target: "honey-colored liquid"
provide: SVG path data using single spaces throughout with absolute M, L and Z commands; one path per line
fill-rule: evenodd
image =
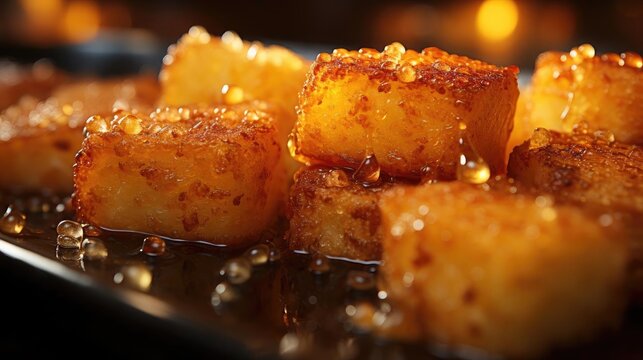
M 76 242 L 69 241 L 70 246 L 62 247 L 57 242 L 58 236 L 77 237 L 80 231 L 74 223 L 60 222 L 75 218 L 65 207 L 54 203 L 65 200 L 50 200 L 24 199 L 0 196 L 0 209 L 13 203 L 11 224 L 24 213 L 26 223 L 18 234 L 0 233 L 0 241 L 6 241 L 63 264 L 72 272 L 81 273 L 95 281 L 94 287 L 104 288 L 116 294 L 147 294 L 154 300 L 143 303 L 130 295 L 118 297 L 125 302 L 169 321 L 187 320 L 189 327 L 208 330 L 212 342 L 221 341 L 220 333 L 237 340 L 258 356 L 272 355 L 287 358 L 322 359 L 413 359 L 444 358 L 445 349 L 435 344 L 403 342 L 384 338 L 378 330 L 395 311 L 387 301 L 387 293 L 377 286 L 378 265 L 325 258 L 319 255 L 296 254 L 284 250 L 283 232 L 261 240 L 249 249 L 231 249 L 199 243 L 173 240 L 131 232 L 116 232 L 83 225 L 83 242 L 76 248 Z M 640 313 L 628 318 L 623 330 L 594 344 L 553 354 L 553 358 L 606 358 L 617 354 L 637 357 L 643 355 L 643 323 Z M 447 358 L 467 355 L 446 352 Z M 15 232 L 16 226 L 8 226 L 9 231 Z

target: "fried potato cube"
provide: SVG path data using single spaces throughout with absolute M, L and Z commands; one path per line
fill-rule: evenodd
M 29 67 L 20 65 L 9 61 L 0 61 L 0 111 L 4 110 L 8 107 L 17 103 L 20 98 L 27 96 L 38 99 L 43 99 L 50 95 L 53 89 L 65 81 L 67 77 L 58 71 L 47 61 L 41 60 Z
M 365 187 L 351 180 L 344 170 L 319 167 L 307 167 L 299 170 L 295 175 L 295 180 L 290 191 L 288 214 L 290 222 L 290 231 L 288 243 L 291 250 L 304 250 L 308 252 L 358 260 L 381 260 L 380 216 L 378 202 L 380 193 L 390 186 L 385 184 L 374 187 Z
M 643 145 L 643 75 L 641 58 L 638 54 L 628 53 L 620 55 L 608 54 L 596 57 L 594 47 L 586 44 L 574 49 L 568 53 L 548 52 L 539 55 L 532 81 L 531 98 L 529 102 L 526 122 L 529 126 L 521 139 L 516 139 L 516 143 L 526 140 L 534 129 L 541 128 L 569 132 L 580 122 L 586 122 L 590 128 L 609 130 L 613 132 L 617 141 L 627 143 Z
M 194 26 L 179 40 L 177 44 L 169 48 L 160 77 L 163 91 L 162 100 L 167 105 L 209 104 L 215 102 L 237 103 L 245 98 L 262 100 L 280 106 L 288 112 L 288 116 L 280 117 L 278 125 L 280 130 L 285 138 L 292 128 L 296 116 L 294 110 L 297 103 L 297 95 L 303 84 L 309 62 L 285 48 L 278 46 L 264 46 L 258 42 L 249 43 L 242 40 L 233 32 L 227 32 L 221 37 L 210 36 L 204 28 Z M 230 91 L 231 86 L 235 87 L 234 91 Z
M 89 132 L 77 157 L 74 172 L 75 189 L 74 202 L 78 217 L 83 221 L 103 227 L 144 232 L 188 240 L 200 240 L 226 245 L 240 245 L 255 240 L 257 235 L 274 223 L 283 205 L 286 189 L 285 171 L 280 161 L 281 147 L 277 141 L 279 136 L 274 119 L 269 113 L 259 110 L 264 105 L 254 102 L 227 106 L 170 108 L 159 109 L 148 115 L 117 112 L 109 123 L 103 118 L 90 119 L 86 126 Z
M 520 182 L 553 196 L 559 201 L 572 202 L 587 207 L 592 207 L 603 213 L 601 221 L 608 223 L 616 217 L 622 219 L 626 224 L 631 247 L 633 296 L 643 305 L 643 283 L 636 281 L 637 274 L 643 271 L 643 226 L 640 221 L 643 216 L 643 150 L 641 146 L 624 144 L 614 141 L 613 136 L 609 131 L 599 131 L 592 134 L 583 133 L 578 131 L 568 134 L 542 129 L 537 129 L 529 141 L 514 149 L 510 157 L 508 169 L 510 175 Z
M 510 183 L 500 181 L 478 186 L 460 182 L 442 183 L 413 187 L 397 187 L 383 194 L 380 201 L 384 256 L 382 270 L 389 286 L 389 297 L 413 309 L 429 340 L 455 347 L 476 348 L 497 355 L 520 358 L 541 356 L 552 348 L 588 340 L 602 331 L 618 324 L 624 308 L 624 288 L 627 257 L 627 243 L 620 235 L 622 229 L 615 223 L 604 227 L 598 220 L 598 216 L 568 205 L 553 204 L 551 197 L 531 195 Z
M 400 43 L 393 43 L 382 52 L 371 49 L 356 51 L 336 50 L 331 54 L 321 53 L 310 70 L 300 97 L 298 121 L 293 131 L 291 144 L 295 153 L 306 162 L 354 168 L 368 155 L 375 155 L 383 171 L 391 175 L 406 177 L 421 177 L 429 167 L 438 179 L 456 179 L 456 167 L 462 151 L 459 141 L 461 137 L 489 166 L 492 173 L 504 173 L 504 157 L 507 140 L 511 131 L 518 92 L 516 75 L 517 67 L 502 68 L 460 56 L 452 55 L 435 48 L 428 48 L 419 53 L 412 50 L 406 51 Z
M 0 161 L 0 188 L 6 190 L 19 193 L 30 192 L 52 192 L 62 194 L 70 194 L 73 190 L 72 168 L 75 155 L 80 148 L 83 137 L 82 131 L 86 119 L 93 114 L 110 115 L 114 107 L 149 107 L 156 101 L 159 92 L 156 80 L 152 77 L 135 77 L 137 78 L 96 81 L 83 81 L 63 85 L 56 89 L 48 99 L 39 101 L 31 97 L 24 97 L 15 105 L 5 110 L 0 116 Z

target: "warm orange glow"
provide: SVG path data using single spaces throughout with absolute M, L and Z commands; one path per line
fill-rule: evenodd
M 482 37 L 490 41 L 500 41 L 506 39 L 513 33 L 517 26 L 519 17 L 518 8 L 515 2 L 511 0 L 485 0 L 479 8 L 476 19 L 476 26 L 479 33 Z
M 59 14 L 61 10 L 63 5 L 61 0 L 21 0 L 20 3 L 29 20 L 38 23 L 49 22 L 55 19 L 55 17 Z
M 91 39 L 97 34 L 100 24 L 100 10 L 94 2 L 90 1 L 75 1 L 69 3 L 61 20 L 61 30 L 63 37 L 67 40 L 74 42 L 79 42 Z

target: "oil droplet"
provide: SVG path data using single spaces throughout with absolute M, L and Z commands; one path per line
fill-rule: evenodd
M 323 52 L 319 54 L 316 59 L 317 62 L 324 62 L 322 63 L 330 62 L 332 59 L 331 55 L 327 53 L 323 53 Z
M 85 236 L 93 237 L 97 237 L 101 235 L 102 233 L 102 231 L 98 228 L 92 225 L 86 224 L 84 225 L 83 226 L 83 232 Z
M 390 55 L 395 56 L 399 56 L 403 55 L 406 51 L 405 47 L 400 43 L 398 42 L 394 42 L 389 45 L 388 45 L 384 48 L 384 52 Z
M 594 132 L 594 136 L 597 140 L 601 140 L 607 143 L 608 144 L 613 144 L 615 141 L 615 136 L 613 132 L 609 130 L 598 130 Z
M 118 120 L 118 124 L 121 130 L 125 133 L 129 135 L 136 135 L 140 133 L 143 129 L 141 124 L 143 120 L 133 115 L 129 114 L 124 116 Z
M 3 216 L 0 220 L 0 231 L 6 234 L 12 235 L 16 235 L 21 233 L 25 227 L 26 221 L 26 216 L 21 212 L 13 208 L 13 206 L 9 206 Z
M 269 260 L 272 263 L 279 261 L 281 258 L 281 252 L 275 247 L 270 245 Z
M 577 49 L 578 54 L 585 58 L 593 58 L 595 55 L 595 50 L 593 46 L 589 44 L 581 44 Z
M 487 182 L 490 177 L 490 169 L 486 162 L 474 152 L 469 145 L 465 142 L 463 137 L 459 138 L 460 152 L 460 156 L 456 172 L 457 179 L 464 182 L 474 184 L 481 184 Z
M 238 298 L 238 294 L 236 290 L 229 284 L 225 282 L 220 282 L 215 288 L 211 295 L 211 302 L 212 306 L 217 307 L 221 306 L 222 304 L 232 302 Z
M 347 285 L 352 289 L 361 291 L 370 290 L 375 287 L 375 279 L 373 274 L 369 272 L 363 271 L 351 270 L 353 271 L 349 271 L 347 278 Z
M 332 169 L 328 174 L 325 179 L 326 186 L 330 187 L 334 187 L 341 188 L 346 187 L 350 185 L 350 180 L 346 172 L 340 169 Z
M 322 274 L 327 273 L 330 269 L 330 262 L 327 257 L 321 254 L 313 255 L 309 264 L 309 270 L 315 274 Z
M 267 245 L 263 244 L 259 244 L 247 250 L 244 255 L 250 262 L 253 266 L 257 266 L 265 264 L 269 261 L 270 249 Z
M 643 66 L 643 61 L 640 55 L 636 53 L 628 52 L 621 55 L 622 59 L 627 66 L 639 69 Z
M 405 83 L 409 83 L 415 81 L 416 79 L 416 72 L 414 68 L 412 66 L 408 65 L 403 65 L 398 71 L 397 75 L 399 80 Z
M 190 40 L 196 43 L 200 43 L 204 44 L 209 42 L 210 40 L 210 35 L 203 27 L 199 26 L 192 26 L 188 32 L 189 37 L 190 35 Z
M 143 244 L 141 248 L 141 252 L 149 256 L 159 256 L 164 254 L 166 250 L 166 244 L 164 240 L 159 237 L 155 236 L 149 236 L 144 239 Z
M 225 84 L 222 88 L 220 93 L 222 93 L 224 102 L 228 105 L 233 105 L 238 104 L 244 101 L 244 92 L 242 88 L 238 86 Z
M 82 256 L 80 249 L 76 248 L 77 249 L 71 248 L 66 248 L 58 246 L 56 249 L 56 258 L 62 261 L 68 261 L 75 262 L 80 260 Z
M 290 156 L 297 161 L 304 164 L 308 166 L 310 165 L 310 163 L 306 158 L 305 156 L 301 155 L 298 153 L 296 133 L 296 128 L 288 137 L 287 146 L 289 153 Z
M 56 230 L 58 235 L 70 237 L 79 241 L 82 241 L 83 237 L 83 230 L 82 225 L 74 221 L 68 220 L 62 220 L 57 226 Z
M 108 251 L 102 240 L 95 238 L 85 238 L 82 243 L 83 255 L 83 259 L 92 260 L 101 260 L 105 259 L 108 255 Z
M 221 41 L 225 44 L 238 51 L 243 49 L 243 40 L 234 32 L 230 31 L 226 31 L 221 37 Z
M 374 154 L 371 154 L 366 156 L 352 176 L 353 180 L 366 184 L 373 184 L 379 181 L 380 177 L 380 172 L 381 170 L 378 162 Z
M 241 284 L 249 280 L 252 274 L 252 265 L 248 259 L 242 258 L 235 258 L 228 260 L 220 271 L 220 275 L 225 277 L 230 284 Z
M 86 122 L 85 127 L 85 134 L 99 133 L 103 133 L 108 131 L 108 126 L 106 120 L 102 116 L 98 115 L 94 115 L 89 118 Z
M 57 238 L 57 245 L 62 248 L 75 249 L 80 249 L 81 245 L 81 239 L 83 238 L 75 238 L 70 236 L 64 235 L 58 235 Z
M 152 285 L 153 275 L 151 269 L 147 266 L 143 264 L 126 265 L 117 273 L 114 275 L 113 280 L 115 284 L 121 284 L 143 291 L 148 291 Z

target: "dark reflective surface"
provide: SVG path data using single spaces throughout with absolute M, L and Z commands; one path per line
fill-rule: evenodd
M 36 324 L 24 325 L 28 328 L 61 320 L 73 324 L 74 318 L 79 324 L 78 332 L 95 332 L 99 338 L 86 335 L 85 341 L 107 353 L 133 356 L 143 349 L 150 348 L 148 355 L 159 354 L 164 357 L 174 354 L 217 354 L 226 358 L 266 358 L 279 357 L 317 359 L 407 359 L 437 357 L 426 344 L 404 344 L 372 335 L 368 329 L 355 325 L 350 316 L 359 307 L 382 309 L 388 306 L 385 299 L 378 298 L 377 277 L 377 264 L 360 264 L 330 259 L 330 270 L 316 273 L 311 270 L 311 257 L 303 254 L 291 254 L 283 250 L 283 234 L 268 234 L 259 241 L 269 246 L 273 256 L 263 264 L 252 266 L 250 278 L 238 284 L 232 284 L 219 272 L 227 260 L 246 256 L 243 249 L 229 249 L 203 244 L 167 240 L 164 254 L 156 256 L 145 255 L 141 250 L 146 234 L 103 231 L 98 237 L 105 245 L 109 254 L 103 259 L 88 260 L 81 250 L 59 248 L 56 244 L 56 225 L 62 220 L 74 217 L 56 203 L 64 203 L 64 199 L 47 200 L 50 206 L 37 206 L 37 200 L 11 199 L 4 197 L 1 209 L 11 202 L 25 209 L 28 224 L 20 237 L 0 236 L 0 268 L 11 275 L 15 291 L 34 290 L 27 294 L 60 290 L 54 303 L 75 306 L 33 307 Z M 643 358 L 643 322 L 640 312 L 630 311 L 622 331 L 583 347 L 559 351 L 554 358 L 582 357 L 587 358 Z M 63 343 L 68 335 L 59 332 L 50 336 Z M 50 304 L 47 299 L 30 298 L 26 303 L 44 302 Z M 69 338 L 74 342 L 82 335 L 75 334 Z M 18 299 L 26 294 L 6 294 Z M 36 273 L 36 278 L 27 278 L 28 273 Z M 29 313 L 29 307 L 22 306 L 21 311 Z M 175 343 L 189 350 L 173 348 Z

